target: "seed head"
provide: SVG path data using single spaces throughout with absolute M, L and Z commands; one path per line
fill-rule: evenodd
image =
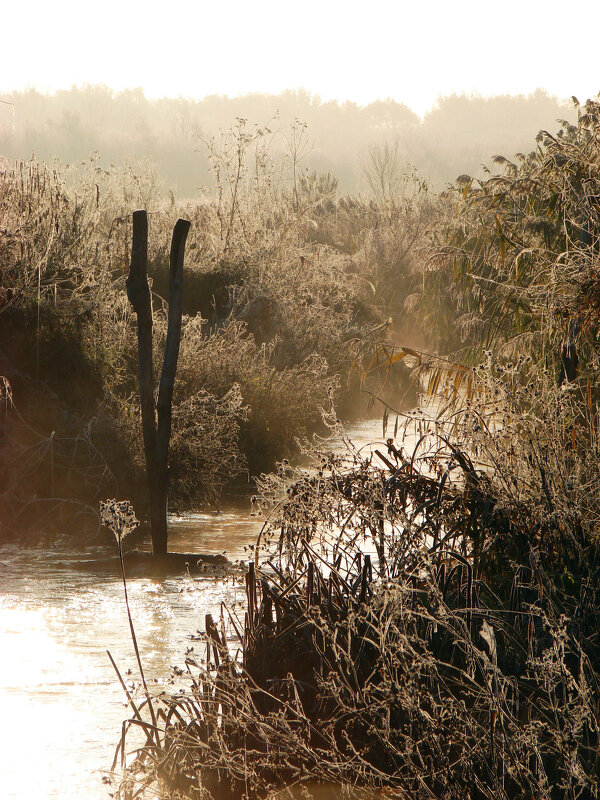
M 136 518 L 133 507 L 130 501 L 118 501 L 114 499 L 100 502 L 100 517 L 103 525 L 113 531 L 116 538 L 119 543 L 140 524 L 139 520 Z

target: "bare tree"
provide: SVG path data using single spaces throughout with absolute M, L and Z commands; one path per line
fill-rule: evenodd
M 397 140 L 393 143 L 387 142 L 380 144 L 370 144 L 368 150 L 368 156 L 363 168 L 363 173 L 369 187 L 376 201 L 382 203 L 389 202 L 398 191 L 402 176 L 402 166 L 399 151 L 399 144 Z

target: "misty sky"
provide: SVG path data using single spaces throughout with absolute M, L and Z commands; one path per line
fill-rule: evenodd
M 324 99 L 353 100 L 361 104 L 389 97 L 406 104 L 422 115 L 440 95 L 475 91 L 484 95 L 529 93 L 539 87 L 564 98 L 576 94 L 581 101 L 600 92 L 600 72 L 595 36 L 600 24 L 600 4 L 594 0 L 538 3 L 531 0 L 454 0 L 368 1 L 308 0 L 220 0 L 186 0 L 157 4 L 135 0 L 103 0 L 97 3 L 69 0 L 3 0 L 1 13 L 3 36 L 0 58 L 0 92 L 31 87 L 48 92 L 88 83 L 103 83 L 116 90 L 141 86 L 149 97 L 166 96 L 200 98 L 210 94 L 278 93 L 286 89 L 304 88 Z

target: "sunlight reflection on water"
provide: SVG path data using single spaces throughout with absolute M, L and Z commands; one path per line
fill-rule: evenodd
M 111 763 L 122 720 L 127 716 L 123 695 L 106 653 L 109 648 L 127 682 L 138 679 L 125 611 L 122 586 L 116 577 L 82 575 L 72 568 L 65 568 L 56 556 L 45 554 L 54 567 L 37 574 L 38 553 L 19 553 L 15 548 L 1 547 L 0 561 L 9 567 L 0 578 L 0 691 L 4 720 L 0 730 L 0 794 L 2 800 L 83 799 L 108 798 L 101 776 Z M 232 603 L 241 596 L 231 579 L 224 581 L 182 579 L 157 582 L 135 578 L 128 582 L 130 602 L 146 675 L 150 682 L 167 677 L 170 667 L 182 661 L 192 633 L 204 626 L 204 613 L 217 614 L 222 600 Z
M 10 800 L 107 800 L 107 788 L 102 783 L 103 772 L 110 767 L 123 719 L 128 715 L 121 689 L 105 652 L 109 648 L 127 683 L 138 678 L 119 577 L 78 571 L 77 560 L 107 556 L 106 551 L 97 550 L 75 555 L 39 549 L 24 551 L 13 545 L 0 545 L 0 690 L 4 718 L 0 730 L 0 799 Z M 231 580 L 182 578 L 154 581 L 137 577 L 128 581 L 130 604 L 148 683 L 164 680 L 173 664 L 182 664 L 186 649 L 194 645 L 189 636 L 204 627 L 204 614 L 218 614 L 222 600 L 231 605 L 243 599 L 243 589 Z M 249 514 L 248 504 L 217 514 L 193 514 L 171 518 L 169 548 L 174 551 L 224 553 L 232 560 L 246 560 L 251 556 L 245 548 L 255 542 L 262 522 Z M 386 449 L 380 422 L 353 426 L 348 432 L 359 449 L 375 438 L 384 453 Z

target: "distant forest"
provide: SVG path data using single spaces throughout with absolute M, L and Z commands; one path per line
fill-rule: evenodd
M 354 103 L 326 102 L 303 91 L 290 91 L 277 95 L 252 94 L 240 97 L 211 96 L 198 101 L 181 98 L 149 100 L 140 88 L 117 93 L 104 86 L 88 86 L 48 95 L 32 90 L 0 94 L 0 155 L 10 159 L 29 158 L 32 154 L 45 161 L 79 162 L 96 152 L 101 164 L 138 168 L 141 160 L 155 171 L 157 179 L 180 199 L 197 196 L 199 187 L 212 184 L 207 141 L 233 126 L 238 117 L 280 134 L 277 145 L 281 159 L 289 158 L 295 149 L 298 169 L 335 175 L 340 193 L 370 192 L 366 173 L 374 162 L 391 161 L 397 172 L 415 170 L 438 190 L 465 172 L 476 177 L 495 154 L 510 155 L 529 149 L 539 129 L 556 130 L 556 119 L 577 120 L 574 107 L 540 90 L 529 96 L 497 96 L 490 99 L 457 95 L 441 98 L 423 120 L 403 104 L 388 99 L 361 106 Z

